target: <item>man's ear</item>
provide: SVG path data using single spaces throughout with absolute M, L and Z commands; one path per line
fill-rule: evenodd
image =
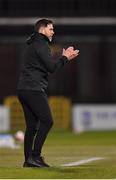
M 45 34 L 45 28 L 44 27 L 40 27 L 39 32 L 40 33 Z

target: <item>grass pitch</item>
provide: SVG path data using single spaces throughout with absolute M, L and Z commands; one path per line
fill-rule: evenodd
M 22 168 L 23 158 L 23 144 L 20 149 L 0 149 L 0 178 L 3 179 L 32 179 L 109 179 L 116 178 L 116 131 L 98 132 L 86 132 L 79 134 L 75 135 L 70 131 L 51 131 L 45 143 L 43 150 L 43 154 L 45 157 L 46 162 L 52 166 L 49 168 Z M 93 161 L 86 164 L 83 164 L 79 166 L 69 167 L 62 167 L 61 165 L 66 163 L 75 162 L 80 160 L 92 158 L 93 157 L 103 157 L 105 158 L 98 161 Z

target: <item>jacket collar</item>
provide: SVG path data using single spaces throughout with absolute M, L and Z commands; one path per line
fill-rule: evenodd
M 34 32 L 34 33 L 30 35 L 28 39 L 26 40 L 27 44 L 31 44 L 33 41 L 34 40 L 39 38 L 43 39 L 49 43 L 47 44 L 50 44 L 50 40 L 47 38 L 48 37 L 44 35 L 44 34 L 36 32 Z
M 49 41 L 48 37 L 41 33 L 37 33 L 38 36 L 44 39 L 49 43 L 50 43 L 50 39 Z

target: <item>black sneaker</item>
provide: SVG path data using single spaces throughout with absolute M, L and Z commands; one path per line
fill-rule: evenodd
M 30 157 L 32 158 L 28 158 L 28 159 L 25 163 L 24 161 L 23 167 L 39 167 L 37 168 L 45 167 L 49 167 L 49 165 L 45 163 L 42 157 L 34 158 Z
M 51 167 L 44 161 L 44 157 L 40 156 L 36 158 L 35 157 L 35 161 L 39 163 L 40 165 L 41 163 L 46 167 Z
M 27 163 L 27 162 L 26 160 L 23 164 L 23 167 L 36 167 L 34 166 L 33 166 Z

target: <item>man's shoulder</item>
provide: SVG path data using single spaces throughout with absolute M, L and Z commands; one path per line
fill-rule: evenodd
M 44 40 L 40 38 L 39 38 L 33 42 L 33 46 L 35 47 L 39 47 L 48 48 L 48 43 Z
M 39 36 L 36 38 L 35 39 L 33 42 L 35 44 L 39 44 L 37 43 L 42 44 L 46 44 L 46 41 L 42 38 Z

